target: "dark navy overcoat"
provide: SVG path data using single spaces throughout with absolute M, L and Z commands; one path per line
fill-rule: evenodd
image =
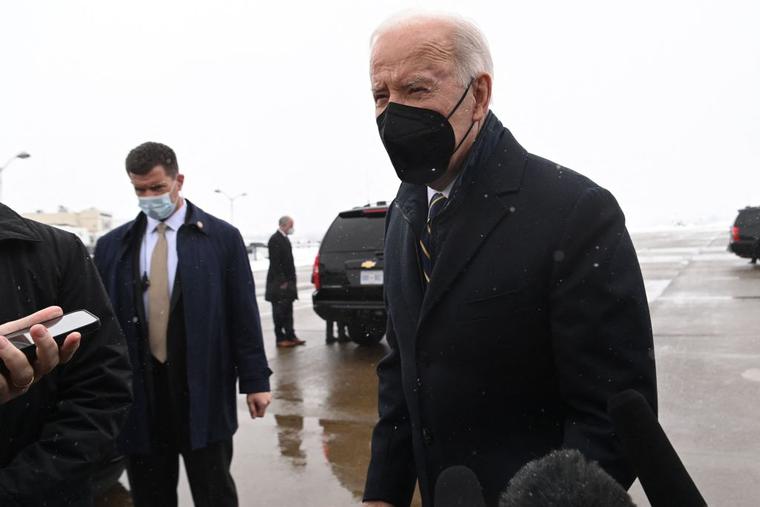
M 365 500 L 384 500 L 398 507 L 409 504 L 417 481 L 424 505 L 434 505 L 435 481 L 445 468 L 461 464 L 473 470 L 482 484 L 487 505 L 495 505 L 511 476 L 527 462 L 558 448 L 578 448 L 627 488 L 634 479 L 633 471 L 616 439 L 606 409 L 609 397 L 628 388 L 637 389 L 656 408 L 656 387 L 652 332 L 643 280 L 622 211 L 610 193 L 582 175 L 525 151 L 491 112 L 466 160 L 459 187 L 433 226 L 433 235 L 448 231 L 437 258 L 429 287 L 421 279 L 418 245 L 428 209 L 426 187 L 403 183 L 388 212 L 385 246 L 385 294 L 389 319 L 387 338 L 392 351 L 379 365 L 379 420 L 374 431 Z
M 238 230 L 231 225 L 207 213 L 186 200 L 188 208 L 185 223 L 178 231 L 177 242 L 178 259 L 177 276 L 181 281 L 181 295 L 183 299 L 191 446 L 195 449 L 231 436 L 237 430 L 236 379 L 241 393 L 269 392 L 269 370 L 264 348 L 253 278 L 244 242 Z M 150 356 L 144 312 L 141 307 L 143 288 L 139 271 L 139 251 L 147 221 L 142 212 L 136 219 L 110 232 L 98 241 L 95 253 L 95 261 L 125 334 L 134 371 L 134 405 L 120 439 L 121 448 L 129 454 L 150 452 L 150 437 L 148 427 L 151 389 L 145 389 Z

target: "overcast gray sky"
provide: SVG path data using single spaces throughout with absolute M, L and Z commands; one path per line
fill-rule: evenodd
M 185 195 L 208 211 L 228 219 L 228 202 L 212 190 L 249 193 L 236 204 L 236 224 L 247 236 L 271 234 L 280 214 L 294 215 L 298 236 L 320 237 L 338 210 L 372 201 L 392 199 L 399 183 L 378 138 L 368 76 L 368 43 L 371 32 L 383 19 L 405 8 L 429 8 L 458 13 L 478 23 L 489 40 L 495 64 L 494 111 L 526 149 L 588 175 L 617 196 L 633 229 L 673 223 L 730 219 L 738 207 L 760 203 L 760 38 L 756 32 L 760 11 L 757 1 L 415 1 L 178 1 L 30 0 L 0 3 L 0 163 L 21 149 L 32 153 L 31 159 L 16 162 L 4 173 L 3 201 L 18 211 L 96 206 L 126 220 L 138 212 L 122 164 L 130 148 L 149 139 L 173 146 L 186 177 Z

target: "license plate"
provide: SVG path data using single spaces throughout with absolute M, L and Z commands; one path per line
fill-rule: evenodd
M 374 270 L 372 271 L 364 271 L 360 272 L 360 285 L 383 285 L 383 270 Z

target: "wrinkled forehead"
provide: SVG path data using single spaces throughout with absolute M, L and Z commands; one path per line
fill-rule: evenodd
M 448 33 L 441 31 L 423 30 L 418 27 L 400 27 L 382 33 L 377 37 L 372 48 L 370 63 L 370 75 L 373 87 L 382 84 L 389 84 L 401 79 L 405 79 L 413 75 L 422 75 L 437 79 L 445 79 L 456 74 L 454 46 Z

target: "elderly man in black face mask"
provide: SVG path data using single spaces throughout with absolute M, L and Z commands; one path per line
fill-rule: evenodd
M 390 352 L 378 367 L 380 419 L 373 433 L 371 458 L 364 498 L 367 505 L 408 505 L 417 481 L 424 505 L 432 505 L 435 481 L 442 470 L 455 464 L 470 467 L 479 477 L 488 505 L 494 505 L 509 478 L 528 461 L 559 448 L 577 448 L 627 488 L 635 477 L 615 439 L 605 406 L 610 396 L 629 387 L 640 391 L 655 408 L 656 386 L 651 327 L 643 281 L 621 209 L 610 192 L 580 174 L 525 151 L 489 109 L 493 74 L 490 53 L 481 32 L 471 23 L 452 17 L 416 15 L 392 19 L 375 31 L 371 51 L 371 79 L 380 136 L 402 185 L 388 212 L 385 248 L 385 284 Z

